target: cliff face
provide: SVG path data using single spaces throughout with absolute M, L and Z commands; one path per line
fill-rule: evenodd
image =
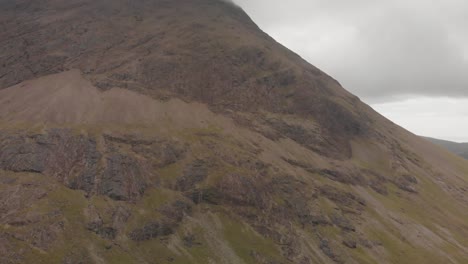
M 0 213 L 0 263 L 427 263 L 465 263 L 468 259 L 468 195 L 468 163 L 433 146 L 389 122 L 342 88 L 339 83 L 277 43 L 259 29 L 241 9 L 231 4 L 215 0 L 63 1 L 45 0 L 37 1 L 0 1 Z

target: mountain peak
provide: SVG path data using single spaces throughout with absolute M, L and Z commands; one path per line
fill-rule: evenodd
M 280 114 L 296 114 L 314 120 L 327 132 L 323 132 L 322 152 L 337 156 L 350 154 L 349 137 L 368 132 L 368 118 L 357 98 L 349 94 L 334 80 L 273 40 L 256 26 L 241 8 L 224 1 L 212 0 L 104 1 L 76 1 L 69 3 L 59 3 L 55 1 L 44 1 L 39 4 L 32 1 L 25 1 L 4 10 L 5 14 L 15 13 L 19 31 L 4 31 L 1 56 L 9 58 L 0 72 L 0 87 L 4 88 L 22 81 L 71 69 L 80 70 L 85 78 L 102 91 L 114 88 L 127 89 L 156 99 L 175 98 L 205 103 L 215 112 L 239 111 L 246 112 L 268 111 Z

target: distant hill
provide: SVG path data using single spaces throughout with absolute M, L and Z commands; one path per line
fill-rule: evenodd
M 468 159 L 468 143 L 460 143 L 443 140 L 433 138 L 425 137 L 424 138 L 440 146 L 444 147 L 450 151 L 467 159 Z

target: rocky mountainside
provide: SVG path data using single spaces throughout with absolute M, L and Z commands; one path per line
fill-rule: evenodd
M 468 159 L 468 143 L 460 143 L 443 140 L 432 138 L 426 137 L 424 138 L 428 140 L 435 144 L 445 148 L 451 152 L 452 152 L 467 159 Z
M 468 259 L 468 162 L 439 148 L 391 123 L 342 88 L 338 82 L 271 39 L 238 6 L 219 0 L 0 0 L 0 263 L 231 263 L 235 264 L 382 263 L 466 263 Z

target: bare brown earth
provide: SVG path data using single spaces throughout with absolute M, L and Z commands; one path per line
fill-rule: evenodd
M 240 8 L 218 0 L 60 1 L 2 0 L 0 6 L 0 263 L 248 263 L 275 264 L 300 263 L 468 263 L 468 162 L 439 148 L 391 123 L 345 90 L 334 80 L 280 45 L 260 30 Z
M 101 91 L 95 87 L 87 80 L 83 78 L 79 70 L 73 70 L 40 78 L 17 85 L 0 91 L 0 119 L 7 123 L 24 122 L 54 124 L 62 124 L 79 125 L 83 124 L 96 125 L 105 125 L 114 124 L 119 125 L 146 124 L 150 125 L 164 122 L 173 119 L 180 119 L 180 126 L 206 121 L 215 116 L 209 111 L 205 105 L 198 103 L 185 103 L 178 99 L 170 99 L 165 102 L 153 99 L 149 97 L 126 89 L 116 88 L 105 91 Z M 191 115 L 187 116 L 188 111 Z

